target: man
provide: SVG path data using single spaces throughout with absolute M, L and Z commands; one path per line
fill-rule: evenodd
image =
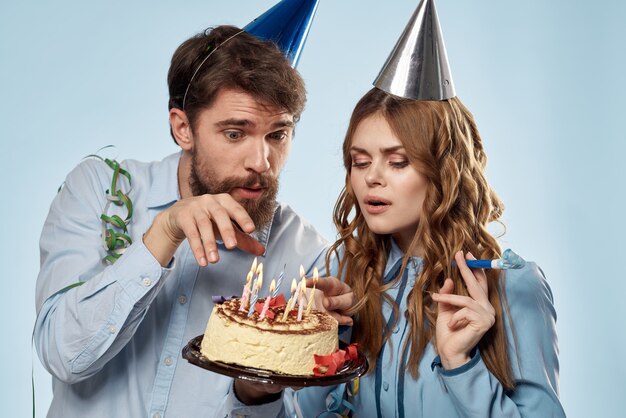
M 179 353 L 188 341 L 203 332 L 211 310 L 211 296 L 240 294 L 254 254 L 264 263 L 265 276 L 278 275 L 286 262 L 285 277 L 296 277 L 300 263 L 308 271 L 323 266 L 325 240 L 286 205 L 275 203 L 279 175 L 290 149 L 295 125 L 306 101 L 303 80 L 273 43 L 260 40 L 234 27 L 223 26 L 185 41 L 173 55 L 169 74 L 171 134 L 182 151 L 153 164 L 127 160 L 112 168 L 96 159 L 85 160 L 68 175 L 65 185 L 53 202 L 41 236 L 41 269 L 37 284 L 37 318 L 34 338 L 41 361 L 53 377 L 53 401 L 48 415 L 56 417 L 163 416 L 234 415 L 277 416 L 283 409 L 279 394 L 266 393 L 266 388 L 237 383 L 238 397 L 233 393 L 233 380 L 186 363 Z M 240 399 L 257 406 L 249 409 Z M 107 240 L 109 252 L 101 245 Z

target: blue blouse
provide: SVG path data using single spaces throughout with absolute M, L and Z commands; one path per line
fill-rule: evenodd
M 410 328 L 405 316 L 407 297 L 422 266 L 421 258 L 411 258 L 401 280 L 388 293 L 399 305 L 400 318 L 392 331 L 391 338 L 381 351 L 376 369 L 361 377 L 357 395 L 347 398 L 344 393 L 354 391 L 354 384 L 302 389 L 294 394 L 294 407 L 301 410 L 304 417 L 337 416 L 335 412 L 344 412 L 347 401 L 353 408 L 356 417 L 564 417 L 565 413 L 558 398 L 558 352 L 555 325 L 556 315 L 551 291 L 540 268 L 530 261 L 523 269 L 505 271 L 504 285 L 513 326 L 505 316 L 505 326 L 509 344 L 508 348 L 516 387 L 513 391 L 507 391 L 485 365 L 478 350 L 474 350 L 470 361 L 457 369 L 444 370 L 433 345 L 429 343 L 420 362 L 418 379 L 414 379 L 407 371 L 405 363 L 401 364 L 402 350 Z M 385 283 L 390 281 L 398 274 L 404 254 L 393 242 L 384 276 Z M 389 320 L 393 311 L 388 304 L 383 304 L 383 315 Z

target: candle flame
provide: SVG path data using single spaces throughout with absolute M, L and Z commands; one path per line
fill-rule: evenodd
M 250 271 L 253 272 L 255 272 L 257 267 L 257 257 L 255 257 L 252 264 Z
M 263 270 L 263 263 L 259 263 L 258 267 L 256 269 L 256 273 L 257 275 L 262 274 Z
M 252 271 L 249 271 L 247 275 L 246 282 L 246 284 L 250 284 L 252 279 L 253 275 Z
M 275 279 L 272 279 L 270 286 L 270 293 L 273 293 L 276 287 L 276 283 Z
M 261 272 L 258 276 L 257 280 L 257 284 L 256 286 L 257 290 L 260 290 L 262 286 L 263 279 L 263 275 L 262 270 Z
M 292 279 L 291 290 L 291 291 L 292 296 L 295 292 L 298 286 L 295 278 Z
M 317 282 L 319 279 L 319 272 L 317 267 L 315 267 L 314 270 L 313 275 L 314 283 L 318 283 Z
M 303 293 L 306 289 L 306 279 L 303 277 L 300 283 L 300 284 L 301 291 L 303 296 L 305 294 Z
M 302 265 L 300 265 L 300 275 L 301 279 L 303 277 L 305 277 L 305 271 Z

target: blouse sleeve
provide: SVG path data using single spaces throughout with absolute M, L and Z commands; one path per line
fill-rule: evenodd
M 469 363 L 456 369 L 446 371 L 436 359 L 433 365 L 449 393 L 460 415 L 464 417 L 566 417 L 558 397 L 558 353 L 556 329 L 556 313 L 554 308 L 552 292 L 540 268 L 534 263 L 528 263 L 522 270 L 507 270 L 504 283 L 511 320 L 505 316 L 505 324 L 509 345 L 509 356 L 516 385 L 514 391 L 506 391 L 497 379 L 487 368 L 477 350 Z

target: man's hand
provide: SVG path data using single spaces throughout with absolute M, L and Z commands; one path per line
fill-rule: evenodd
M 219 261 L 216 240 L 221 238 L 228 249 L 238 248 L 255 255 L 262 255 L 266 249 L 248 234 L 255 230 L 255 226 L 252 220 L 244 208 L 227 193 L 215 195 L 204 195 L 182 199 L 155 217 L 154 222 L 144 235 L 143 240 L 146 246 L 162 266 L 168 265 L 176 250 L 183 240 L 187 239 L 198 264 L 202 266 Z
M 354 295 L 350 287 L 345 283 L 334 277 L 327 277 L 318 279 L 316 286 L 316 291 L 314 297 L 314 305 L 315 309 L 328 312 L 332 316 L 339 322 L 339 325 L 353 325 L 353 319 L 345 313 L 354 305 Z M 313 279 L 307 279 L 307 287 L 313 287 Z

